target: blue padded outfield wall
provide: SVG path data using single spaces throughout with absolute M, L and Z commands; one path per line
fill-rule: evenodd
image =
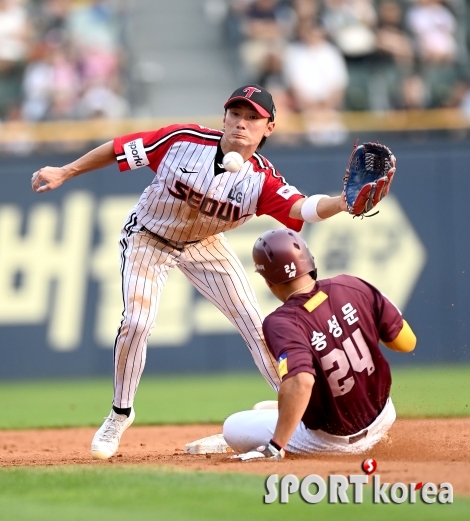
M 43 155 L 2 157 L 0 171 L 0 378 L 5 379 L 57 376 L 110 374 L 112 370 L 112 350 L 114 337 L 122 313 L 118 245 L 119 231 L 126 215 L 153 176 L 148 168 L 121 174 L 115 166 L 76 178 L 55 191 L 42 194 L 33 193 L 30 186 L 31 174 L 43 165 L 60 165 L 72 161 L 77 155 Z M 470 362 L 470 206 L 470 148 L 467 143 L 388 141 L 396 156 L 398 169 L 390 195 L 379 206 L 380 214 L 368 219 L 354 219 L 345 214 L 318 224 L 306 226 L 302 232 L 315 256 L 321 279 L 343 271 L 367 279 L 391 298 L 402 310 L 418 336 L 418 345 L 413 355 L 399 355 L 386 350 L 388 359 L 394 364 Z M 176 268 L 171 274 L 164 290 L 156 325 L 150 339 L 146 373 L 176 373 L 247 370 L 256 370 L 246 346 L 225 317 L 200 295 Z M 340 193 L 342 178 L 351 149 L 349 145 L 330 149 L 266 147 L 265 154 L 289 181 L 305 193 Z M 251 266 L 251 248 L 256 238 L 267 229 L 278 226 L 272 218 L 255 218 L 241 228 L 226 235 L 248 270 L 265 314 L 279 305 Z

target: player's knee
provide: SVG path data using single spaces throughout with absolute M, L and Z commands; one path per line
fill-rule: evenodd
M 223 426 L 223 434 L 226 441 L 231 448 L 237 452 L 245 452 L 268 442 L 272 437 L 277 420 L 278 414 L 278 410 L 249 410 L 236 413 L 227 418 Z
M 145 339 L 149 336 L 152 328 L 152 323 L 147 320 L 143 320 L 135 319 L 132 317 L 127 317 L 121 326 L 120 331 L 121 336 L 129 337 L 129 335 Z
M 227 443 L 234 451 L 239 452 L 245 450 L 241 445 L 240 442 L 243 437 L 244 424 L 243 419 L 244 411 L 233 414 L 226 419 L 223 425 L 223 434 L 224 438 Z

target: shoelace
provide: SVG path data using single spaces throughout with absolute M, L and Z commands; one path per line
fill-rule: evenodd
M 125 420 L 120 420 L 107 416 L 109 417 L 105 417 L 105 420 L 109 420 L 104 430 L 99 439 L 102 441 L 111 441 L 114 436 L 119 435 L 120 431 L 124 424 Z

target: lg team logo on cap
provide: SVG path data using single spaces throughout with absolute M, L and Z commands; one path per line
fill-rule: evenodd
M 254 87 L 245 87 L 247 88 L 243 89 L 243 92 L 246 92 L 245 98 L 246 98 L 250 99 L 254 92 L 258 93 L 262 93 L 260 92 L 262 91 Z

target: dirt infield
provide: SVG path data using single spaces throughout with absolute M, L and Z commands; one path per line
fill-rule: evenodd
M 268 475 L 274 473 L 282 475 L 293 473 L 300 477 L 315 473 L 325 477 L 329 474 L 361 474 L 360 466 L 365 456 L 320 456 L 308 458 L 288 457 L 280 462 L 252 462 L 246 463 L 229 460 L 226 455 L 189 455 L 182 452 L 186 443 L 222 431 L 218 425 L 193 425 L 189 426 L 166 426 L 144 427 L 134 426 L 125 433 L 118 453 L 110 460 L 102 462 L 92 460 L 89 451 L 90 442 L 95 431 L 94 428 L 29 430 L 25 431 L 0 431 L 0 467 L 71 465 L 81 464 L 102 465 L 162 465 L 188 470 L 238 472 Z M 379 443 L 367 456 L 376 458 L 382 482 L 432 482 L 436 483 L 449 482 L 454 486 L 454 493 L 470 495 L 470 418 L 460 419 L 424 420 L 398 420 L 390 431 L 390 441 Z

